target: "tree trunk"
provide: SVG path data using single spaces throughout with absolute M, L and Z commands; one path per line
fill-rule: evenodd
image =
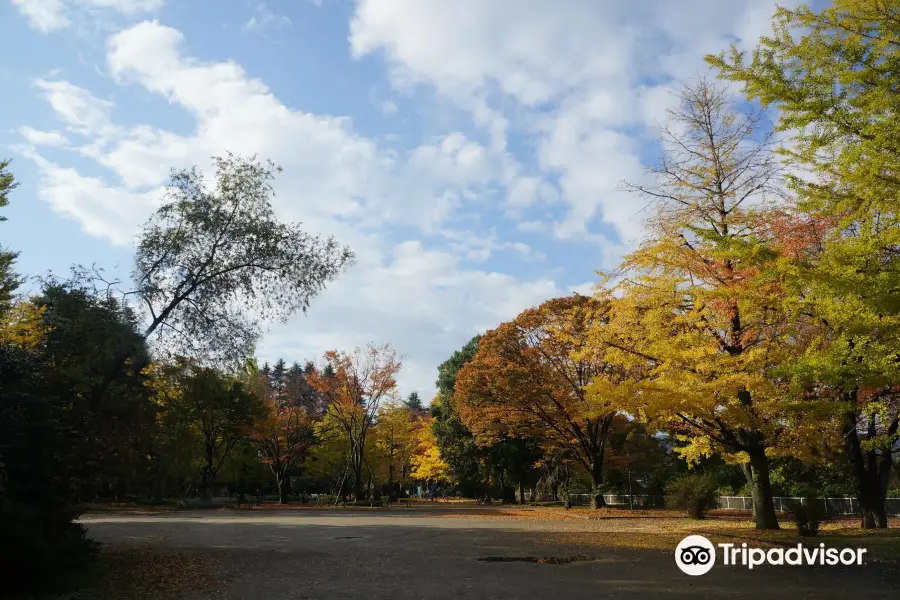
M 202 474 L 201 483 L 201 499 L 206 502 L 212 501 L 212 496 L 214 489 L 216 475 L 214 469 L 214 448 L 210 444 L 206 444 L 205 451 L 205 463 Z
M 158 461 L 154 461 L 153 486 L 153 500 L 158 503 L 161 503 L 164 497 L 164 479 L 161 468 L 158 463 Z
M 246 500 L 245 494 L 246 484 L 246 479 L 247 469 L 246 465 L 242 461 L 241 466 L 241 472 L 240 476 L 238 480 L 238 503 L 239 507 L 243 504 L 249 504 Z
M 354 470 L 354 476 L 353 497 L 354 501 L 359 502 L 365 500 L 365 492 L 363 488 L 363 481 L 362 474 L 361 470 Z
M 602 465 L 602 454 L 599 460 L 595 459 L 590 472 L 592 485 L 591 498 L 591 508 L 595 510 L 603 507 L 605 503 L 602 491 L 603 478 Z
M 209 468 L 205 467 L 202 474 L 201 483 L 201 500 L 209 503 L 212 499 L 212 491 L 213 485 L 212 478 L 213 480 L 212 474 Z
M 871 465 L 875 465 L 875 469 L 859 468 L 853 469 L 857 475 L 856 479 L 857 497 L 860 503 L 862 515 L 861 527 L 865 529 L 878 529 L 887 528 L 886 503 L 887 490 L 891 465 L 890 457 L 875 456 L 875 450 L 864 453 L 863 460 Z
M 752 499 L 754 520 L 756 525 L 756 529 L 780 529 L 775 510 L 770 479 L 769 466 L 764 447 L 760 445 L 756 445 L 747 451 L 750 457 L 749 465 L 745 465 L 744 472 L 750 486 Z
M 352 465 L 354 481 L 353 484 L 353 493 L 354 501 L 359 502 L 365 500 L 365 491 L 363 485 L 363 450 L 361 447 L 354 450 L 352 454 Z
M 520 481 L 518 484 L 518 489 L 519 503 L 520 505 L 524 505 L 526 503 L 525 499 L 525 495 L 524 484 Z
M 286 475 L 283 471 L 276 474 L 276 481 L 278 489 L 279 495 L 279 504 L 288 504 L 288 484 L 286 480 Z
M 861 522 L 861 527 L 865 529 L 878 529 L 887 528 L 887 519 L 885 506 L 887 487 L 887 477 L 882 481 L 877 468 L 875 474 L 864 468 L 856 481 L 857 496 L 860 503 L 862 515 Z
M 851 408 L 846 412 L 842 431 L 845 442 L 845 448 L 855 479 L 855 485 L 862 512 L 861 527 L 865 529 L 875 529 L 888 528 L 885 504 L 892 465 L 892 454 L 888 451 L 878 452 L 874 447 L 868 450 L 863 450 L 858 428 L 858 419 L 856 389 L 844 395 Z M 868 417 L 867 438 L 871 440 L 877 437 L 876 416 L 872 415 Z M 885 432 L 890 436 L 897 431 L 898 419 L 894 418 Z
M 861 527 L 865 529 L 878 529 L 887 528 L 887 519 L 886 512 L 883 506 L 879 507 L 864 507 L 862 515 Z

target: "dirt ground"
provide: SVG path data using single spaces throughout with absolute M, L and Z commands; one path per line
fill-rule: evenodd
M 672 550 L 679 539 L 693 532 L 727 540 L 734 535 L 733 523 L 715 521 L 693 522 L 663 514 L 608 514 L 601 519 L 557 511 L 433 505 L 382 510 L 273 510 L 87 514 L 82 520 L 93 538 L 105 544 L 105 552 L 123 555 L 133 562 L 146 555 L 151 566 L 150 589 L 117 589 L 121 598 L 164 600 L 409 599 L 424 600 L 451 598 L 505 599 L 654 598 L 791 598 L 898 598 L 900 575 L 896 562 L 874 559 L 859 567 L 761 567 L 751 570 L 717 564 L 707 576 L 689 577 L 676 568 Z M 167 575 L 156 556 L 174 562 Z M 826 537 L 819 540 L 840 547 L 849 545 Z M 852 545 L 866 547 L 864 537 Z

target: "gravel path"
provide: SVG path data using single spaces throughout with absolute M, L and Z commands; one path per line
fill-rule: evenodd
M 603 522 L 465 518 L 442 518 L 439 512 L 426 510 L 348 511 L 182 512 L 149 516 L 122 515 L 89 515 L 82 519 L 94 539 L 114 545 L 137 547 L 150 546 L 213 556 L 223 582 L 214 592 L 192 593 L 182 600 L 219 599 L 235 600 L 340 599 L 434 600 L 448 598 L 508 599 L 653 598 L 663 599 L 736 598 L 898 598 L 900 575 L 885 566 L 870 564 L 860 567 L 764 567 L 750 572 L 744 568 L 717 566 L 706 576 L 690 577 L 679 572 L 671 552 L 646 550 L 587 548 L 546 541 L 567 532 L 594 531 L 602 538 Z M 526 557 L 576 558 L 570 564 L 539 564 L 527 562 L 485 562 L 484 558 L 505 559 Z M 637 521 L 630 524 L 640 536 L 644 525 Z

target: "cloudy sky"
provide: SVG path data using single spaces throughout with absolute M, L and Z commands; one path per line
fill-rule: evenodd
M 72 263 L 94 264 L 127 277 L 134 231 L 155 208 L 170 167 L 208 166 L 210 157 L 228 151 L 269 157 L 285 168 L 276 183 L 275 207 L 281 218 L 302 221 L 309 230 L 336 235 L 358 253 L 357 264 L 318 298 L 306 315 L 272 327 L 257 350 L 261 360 L 319 358 L 325 350 L 389 341 L 406 357 L 400 380 L 402 393 L 433 394 L 436 366 L 473 336 L 546 299 L 591 288 L 597 269 L 609 268 L 640 237 L 643 202 L 620 191 L 621 180 L 640 180 L 643 166 L 657 156 L 656 129 L 678 84 L 704 71 L 703 55 L 736 43 L 747 48 L 768 31 L 773 4 L 767 0 L 37 0 L 1 0 L 0 5 L 0 156 L 10 157 L 19 182 L 2 229 L 2 244 L 21 251 L 18 267 L 23 273 L 65 272 Z

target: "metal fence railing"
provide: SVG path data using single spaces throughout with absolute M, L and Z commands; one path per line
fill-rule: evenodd
M 818 498 L 812 501 L 822 503 L 827 514 L 838 515 L 856 515 L 861 514 L 860 504 L 856 498 L 846 497 L 842 498 Z M 752 511 L 752 498 L 748 496 L 718 496 L 715 501 L 718 509 Z M 664 496 L 660 495 L 633 495 L 633 504 L 634 508 L 653 508 L 666 506 Z M 627 507 L 632 506 L 629 495 L 618 495 L 608 494 L 603 496 L 605 505 L 617 507 Z M 807 503 L 807 499 L 799 497 L 773 497 L 776 512 L 787 512 L 791 502 Z M 887 498 L 885 508 L 888 516 L 900 516 L 900 498 Z M 590 503 L 591 495 L 586 493 L 568 494 L 570 502 L 576 505 L 585 505 Z M 526 500 L 531 500 L 531 494 L 526 492 L 525 496 Z
M 809 501 L 821 502 L 827 514 L 840 515 L 857 515 L 862 513 L 859 502 L 856 498 L 845 497 L 843 498 L 819 498 Z M 752 498 L 743 496 L 719 496 L 717 500 L 717 507 L 721 509 L 746 510 L 752 510 Z M 773 497 L 776 512 L 785 512 L 789 510 L 790 503 L 798 501 L 805 504 L 808 500 L 800 497 Z M 900 498 L 887 498 L 885 508 L 888 516 L 900 516 Z
M 665 503 L 663 495 L 633 495 L 633 507 L 638 508 L 663 507 Z M 628 495 L 623 495 L 607 494 L 602 496 L 605 504 L 611 506 L 623 507 L 632 506 Z M 591 500 L 591 494 L 583 493 L 568 494 L 569 501 L 574 505 L 589 504 Z M 525 492 L 525 499 L 530 501 L 531 497 L 530 492 Z

